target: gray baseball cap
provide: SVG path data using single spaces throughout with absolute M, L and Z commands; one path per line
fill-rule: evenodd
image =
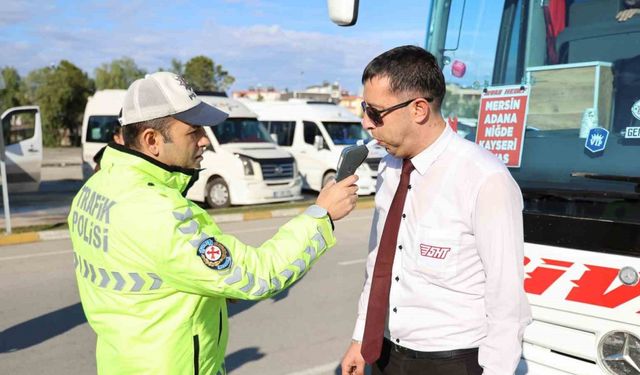
M 167 116 L 171 116 L 192 126 L 212 126 L 220 124 L 227 118 L 228 114 L 200 100 L 183 77 L 169 72 L 157 72 L 152 74 L 147 74 L 144 78 L 134 81 L 130 86 L 125 94 L 120 121 L 122 126 L 137 123 Z

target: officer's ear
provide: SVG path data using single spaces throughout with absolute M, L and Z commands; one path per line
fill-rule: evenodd
M 151 155 L 155 157 L 159 156 L 161 149 L 162 136 L 159 132 L 155 130 L 150 128 L 145 128 L 139 136 L 140 142 L 139 142 L 143 152 Z

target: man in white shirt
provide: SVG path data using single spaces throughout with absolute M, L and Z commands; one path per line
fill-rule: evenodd
M 444 77 L 433 55 L 416 46 L 401 46 L 386 52 L 372 60 L 363 72 L 364 96 L 364 126 L 389 153 L 381 162 L 378 175 L 375 213 L 371 231 L 366 281 L 360 298 L 357 319 L 352 342 L 342 361 L 342 374 L 364 374 L 365 361 L 372 365 L 372 374 L 444 374 L 448 375 L 467 374 L 503 375 L 513 374 L 520 359 L 523 331 L 532 318 L 523 287 L 523 258 L 522 197 L 518 186 L 505 166 L 488 151 L 458 136 L 443 120 L 439 110 L 445 94 Z

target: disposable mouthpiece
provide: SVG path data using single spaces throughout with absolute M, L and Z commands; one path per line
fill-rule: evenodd
M 372 140 L 367 143 L 366 142 L 366 146 L 369 150 L 373 149 L 371 148 L 379 143 L 378 142 L 376 139 L 372 139 Z M 361 140 L 357 140 L 356 145 L 360 146 L 365 145 L 364 140 L 360 139 Z

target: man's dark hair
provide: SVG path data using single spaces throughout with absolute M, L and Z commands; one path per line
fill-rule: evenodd
M 171 125 L 173 118 L 170 116 L 163 117 L 122 126 L 122 130 L 124 145 L 130 148 L 139 150 L 140 148 L 138 137 L 145 129 L 153 129 L 159 132 L 166 143 L 172 142 L 169 133 L 169 128 Z
M 385 77 L 389 79 L 391 93 L 395 95 L 406 93 L 414 93 L 426 97 L 434 98 L 433 102 L 438 109 L 444 98 L 446 90 L 444 76 L 434 56 L 422 48 L 416 46 L 407 45 L 394 48 L 374 58 L 366 67 L 362 76 L 362 85 L 375 77 Z

